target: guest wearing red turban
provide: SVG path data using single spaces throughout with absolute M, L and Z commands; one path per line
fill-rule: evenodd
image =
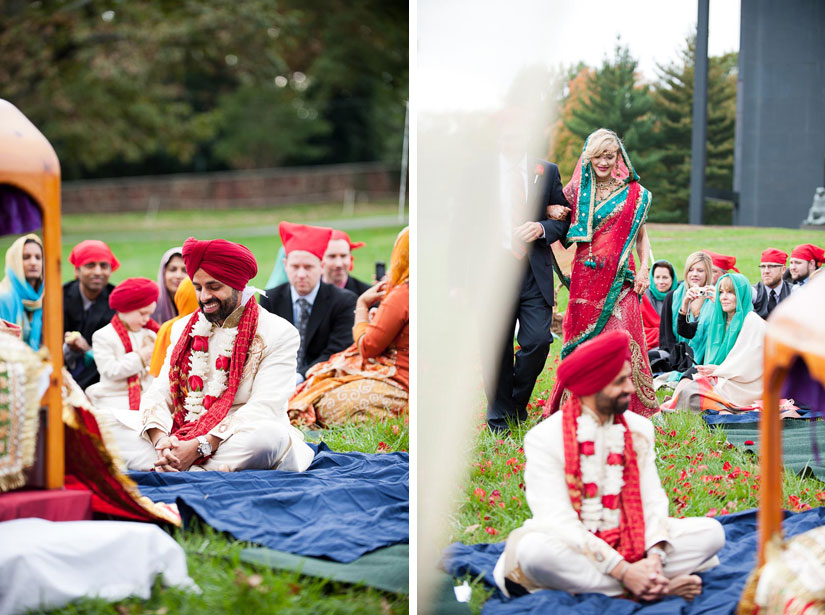
M 354 258 L 351 251 L 366 246 L 364 242 L 352 242 L 348 234 L 339 230 L 334 230 L 323 257 L 323 281 L 351 291 L 358 296 L 370 288 L 370 285 L 351 276 L 350 274 L 354 266 Z
M 792 289 L 792 284 L 784 279 L 788 254 L 781 250 L 774 248 L 768 248 L 762 253 L 759 267 L 760 271 L 761 281 L 753 286 L 753 310 L 764 319 L 768 317 L 778 303 L 790 296 Z
M 802 244 L 795 247 L 791 254 L 788 267 L 793 284 L 795 290 L 805 285 L 812 275 L 825 261 L 825 251 L 821 248 L 812 244 Z
M 675 595 L 690 601 L 702 591 L 702 580 L 696 574 L 720 563 L 715 554 L 724 546 L 724 530 L 716 519 L 700 518 L 675 519 L 668 517 L 668 500 L 656 471 L 655 432 L 651 421 L 633 412 L 626 412 L 634 390 L 628 333 L 615 330 L 600 335 L 576 348 L 558 367 L 557 376 L 569 396 L 559 411 L 529 431 L 524 438 L 526 498 L 533 516 L 508 536 L 505 549 L 494 569 L 495 582 L 506 596 L 549 589 L 580 593 L 598 592 L 612 597 L 628 592 L 640 600 L 651 601 Z
M 95 332 L 92 337 L 92 348 L 95 362 L 100 374 L 100 381 L 87 388 L 86 394 L 97 408 L 129 408 L 132 412 L 139 409 L 141 394 L 151 383 L 153 379 L 149 372 L 149 366 L 159 325 L 150 318 L 156 306 L 159 288 L 154 281 L 144 278 L 129 278 L 120 283 L 109 295 L 109 306 L 116 312 L 109 324 Z
M 739 273 L 739 270 L 735 267 L 736 261 L 735 257 L 721 254 L 706 250 L 701 250 L 710 256 L 712 261 L 712 269 L 713 273 L 712 282 L 714 286 L 720 277 L 727 272 L 732 271 Z
M 333 234 L 332 229 L 284 222 L 280 222 L 279 231 L 286 254 L 285 263 L 288 282 L 267 290 L 260 300 L 262 307 L 294 324 L 302 337 L 295 380 L 297 385 L 303 382 L 307 371 L 311 366 L 329 359 L 332 354 L 342 351 L 353 343 L 352 328 L 357 297 L 353 292 L 322 281 L 323 266 L 322 261 Z
M 247 247 L 224 240 L 202 241 L 190 238 L 183 243 L 182 256 L 201 308 L 171 325 L 170 344 L 158 376 L 141 397 L 139 414 L 122 409 L 97 413 L 98 422 L 112 434 L 127 470 L 160 471 L 269 469 L 306 470 L 314 455 L 299 431 L 290 425 L 286 406 L 294 385 L 299 336 L 291 324 L 259 308 L 247 284 L 257 273 L 257 261 Z
M 120 264 L 108 245 L 98 240 L 85 240 L 76 245 L 70 253 L 69 262 L 74 266 L 75 280 L 65 283 L 63 288 L 64 332 L 64 359 L 67 367 L 78 384 L 84 389 L 100 379 L 91 348 L 91 340 L 94 333 L 109 323 L 115 312 L 109 306 L 109 295 L 114 288 L 109 282 L 110 275 L 119 268 Z

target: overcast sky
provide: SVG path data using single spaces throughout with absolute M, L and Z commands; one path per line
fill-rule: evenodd
M 549 67 L 568 66 L 581 61 L 597 67 L 607 55 L 612 55 L 617 34 L 639 62 L 640 71 L 651 81 L 656 77 L 655 66 L 675 59 L 687 36 L 696 26 L 698 8 L 695 0 L 512 0 L 508 2 L 493 0 L 419 0 L 417 7 L 418 68 L 416 90 L 418 109 L 424 111 L 490 108 L 498 105 L 512 78 L 523 65 L 541 63 Z M 739 0 L 710 0 L 709 55 L 739 50 Z

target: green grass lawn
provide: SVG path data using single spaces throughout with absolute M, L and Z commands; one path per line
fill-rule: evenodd
M 760 470 L 757 456 L 727 444 L 724 428 L 709 429 L 699 415 L 679 413 L 656 417 L 656 445 L 659 474 L 670 499 L 670 513 L 674 516 L 716 516 L 758 507 Z M 561 345 L 557 339 L 552 346 L 545 368 L 535 386 L 528 409 L 530 416 L 527 422 L 514 428 L 508 437 L 495 436 L 482 427 L 485 422 L 484 409 L 475 410 L 478 429 L 468 460 L 469 469 L 456 499 L 460 503 L 451 518 L 449 542 L 459 541 L 469 544 L 499 542 L 531 516 L 525 497 L 523 439 L 526 432 L 540 421 L 554 381 Z M 651 224 L 648 229 L 655 258 L 671 260 L 681 278 L 685 259 L 692 252 L 703 248 L 737 257 L 738 268 L 754 283 L 759 280 L 758 268 L 761 252 L 768 247 L 780 248 L 789 253 L 794 246 L 803 243 L 825 244 L 825 235 L 809 231 Z M 825 503 L 825 484 L 814 478 L 802 478 L 786 470 L 784 477 L 783 505 L 787 510 L 800 511 Z M 476 614 L 492 592 L 478 579 L 468 579 L 473 587 L 472 610 Z M 562 289 L 559 297 L 561 311 L 567 308 L 567 291 Z
M 280 242 L 276 227 L 280 220 L 303 223 L 325 222 L 345 227 L 354 241 L 366 241 L 367 247 L 357 250 L 354 275 L 365 281 L 371 280 L 375 260 L 389 261 L 394 239 L 403 225 L 391 220 L 396 211 L 393 205 L 385 204 L 356 207 L 356 219 L 342 216 L 341 205 L 287 207 L 270 210 L 247 210 L 161 213 L 151 220 L 135 215 L 66 216 L 63 221 L 63 277 L 66 281 L 74 276 L 67 257 L 73 245 L 84 238 L 95 238 L 107 241 L 123 265 L 112 277 L 113 283 L 134 275 L 156 279 L 160 257 L 167 248 L 180 244 L 190 235 L 205 239 L 223 236 L 247 245 L 258 258 L 259 273 L 252 283 L 262 287 L 269 277 Z M 380 615 L 408 613 L 408 597 L 361 586 L 353 586 L 243 563 L 239 558 L 241 550 L 249 545 L 205 527 L 189 531 L 175 530 L 174 536 L 186 551 L 190 575 L 204 592 L 200 595 L 156 586 L 149 600 L 129 599 L 113 605 L 101 600 L 85 600 L 52 612 L 63 614 L 173 615 L 211 613 L 249 613 L 375 614 Z M 382 422 L 328 430 L 312 436 L 326 442 L 333 450 L 378 453 L 409 450 L 409 427 L 407 417 Z M 14 238 L 4 238 L 1 246 L 4 251 Z

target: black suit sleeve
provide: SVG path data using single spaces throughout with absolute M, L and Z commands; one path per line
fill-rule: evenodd
M 688 322 L 686 316 L 680 312 L 677 316 L 677 330 L 678 334 L 685 338 L 692 339 L 695 335 L 698 328 L 698 321 Z
M 669 291 L 666 295 L 664 300 L 660 317 L 659 342 L 659 348 L 671 353 L 676 344 L 676 339 L 672 324 L 672 307 L 673 291 Z
M 354 321 L 354 313 L 357 297 L 352 291 L 342 290 L 336 294 L 336 299 L 330 314 L 330 334 L 326 345 L 319 356 L 311 363 L 305 366 L 301 374 L 305 376 L 308 369 L 317 363 L 327 361 L 331 355 L 347 348 L 353 343 L 352 332 Z
M 563 187 L 560 178 L 560 173 L 557 165 L 548 162 L 549 171 L 548 184 L 544 205 L 557 204 L 570 207 L 563 192 Z M 544 228 L 545 235 L 542 239 L 547 246 L 566 237 L 570 224 L 570 215 L 563 220 L 557 220 L 543 219 L 539 221 Z
M 260 307 L 274 314 L 273 308 L 270 297 L 274 296 L 274 288 L 265 290 L 266 295 L 260 294 L 258 299 Z

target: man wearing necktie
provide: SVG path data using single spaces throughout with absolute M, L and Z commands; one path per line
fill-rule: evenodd
M 786 252 L 773 248 L 769 248 L 762 253 L 760 265 L 761 281 L 753 286 L 753 308 L 756 313 L 766 320 L 777 304 L 789 296 L 792 290 L 792 285 L 783 279 L 783 274 L 785 273 L 788 256 Z
M 305 379 L 306 372 L 312 365 L 327 360 L 333 354 L 345 349 L 352 344 L 352 332 L 356 295 L 350 291 L 322 281 L 322 260 L 332 234 L 333 229 L 281 222 L 279 230 L 286 254 L 285 265 L 288 282 L 266 290 L 266 295 L 259 298 L 261 307 L 293 323 L 298 330 L 301 340 L 297 358 L 296 386 Z
M 523 274 L 512 307 L 502 330 L 504 339 L 490 340 L 495 345 L 485 365 L 485 388 L 488 400 L 487 423 L 491 430 L 501 432 L 508 430 L 508 422 L 524 421 L 527 417 L 526 407 L 539 374 L 544 366 L 552 339 L 551 327 L 554 296 L 552 243 L 563 238 L 569 227 L 569 216 L 563 220 L 547 220 L 546 207 L 552 204 L 567 206 L 557 165 L 543 160 L 532 159 L 527 154 L 527 127 L 523 115 L 517 109 L 509 109 L 502 115 L 499 127 L 499 243 L 502 258 L 515 259 Z M 513 353 L 513 334 L 517 321 L 519 350 Z

